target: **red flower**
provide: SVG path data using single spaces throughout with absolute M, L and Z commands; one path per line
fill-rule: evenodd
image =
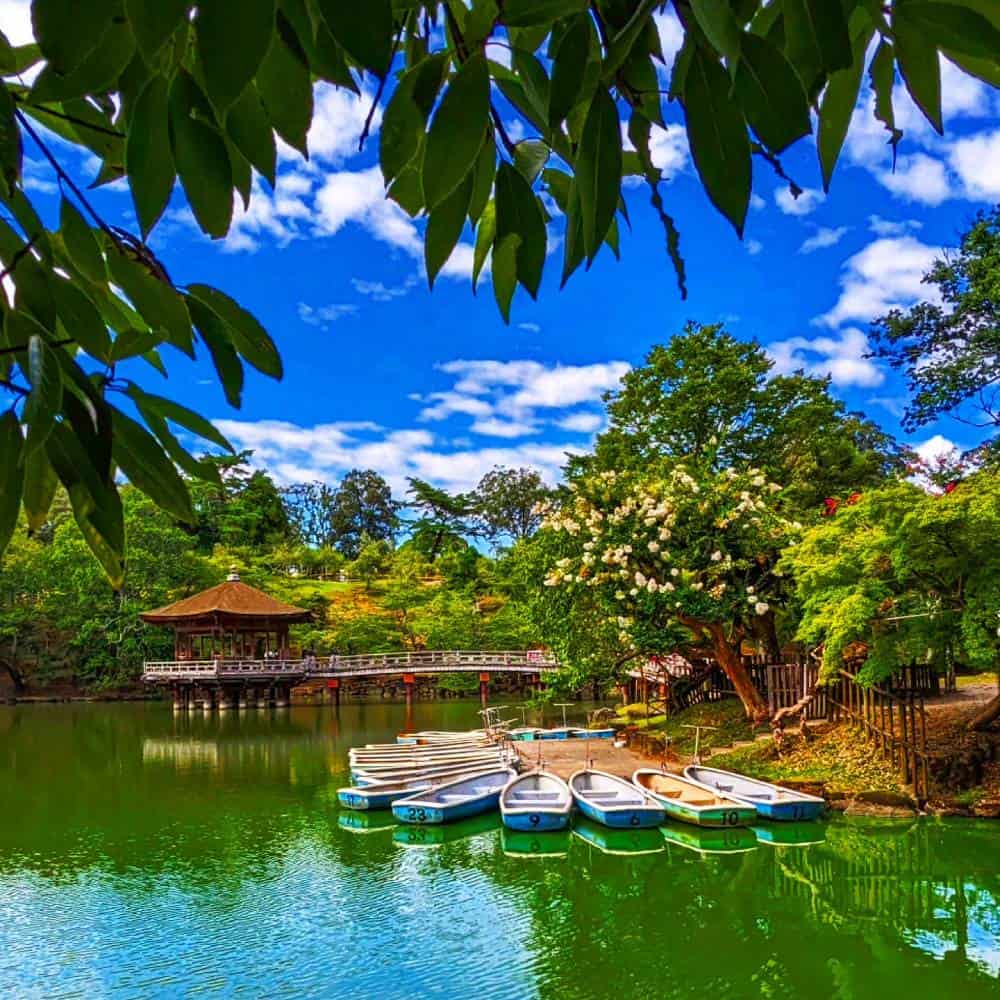
M 823 516 L 833 516 L 837 511 L 839 504 L 839 500 L 835 498 L 826 498 L 824 501 L 824 507 Z

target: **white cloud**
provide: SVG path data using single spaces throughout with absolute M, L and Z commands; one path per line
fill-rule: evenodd
M 828 227 L 821 227 L 811 236 L 804 240 L 799 249 L 799 253 L 808 254 L 820 249 L 831 247 L 839 243 L 849 230 L 849 226 L 832 228 Z
M 603 418 L 600 414 L 585 412 L 578 412 L 570 414 L 556 422 L 557 426 L 565 430 L 582 433 L 591 433 L 597 430 L 603 423 Z
M 933 299 L 933 288 L 922 283 L 922 278 L 941 251 L 907 235 L 899 237 L 885 237 L 875 240 L 845 262 L 840 281 L 842 291 L 837 302 L 829 312 L 817 318 L 817 322 L 833 327 L 850 320 L 867 322 L 897 307 L 907 307 L 920 299 Z
M 377 302 L 386 302 L 405 296 L 414 287 L 418 284 L 418 279 L 414 276 L 410 276 L 399 285 L 389 286 L 380 281 L 371 281 L 353 277 L 350 282 L 357 292 Z
M 690 155 L 686 134 L 680 126 L 675 125 L 665 130 L 655 126 L 651 129 L 650 142 L 650 157 L 653 165 L 662 171 L 664 181 L 670 181 L 684 169 L 688 162 Z
M 345 317 L 354 316 L 359 312 L 359 307 L 354 304 L 333 304 L 317 307 L 313 307 L 306 303 L 299 301 L 297 311 L 300 319 L 307 324 L 316 326 L 327 330 L 330 324 Z
M 419 415 L 419 419 L 426 421 L 436 421 L 443 420 L 454 414 L 462 414 L 475 417 L 487 418 L 493 414 L 493 407 L 492 403 L 454 391 L 443 391 L 428 394 L 426 401 L 433 404 L 424 408 Z
M 880 236 L 895 236 L 902 235 L 911 230 L 920 230 L 924 224 L 917 220 L 907 220 L 895 221 L 885 219 L 876 214 L 869 215 L 869 229 Z
M 31 19 L 30 6 L 30 0 L 0 0 L 0 23 L 7 38 L 11 45 L 16 46 L 28 44 L 34 41 Z
M 253 252 L 258 249 L 263 238 L 271 238 L 280 248 L 306 234 L 312 210 L 307 200 L 313 187 L 309 178 L 295 171 L 285 171 L 277 176 L 274 191 L 267 191 L 264 181 L 255 176 L 250 204 L 245 208 L 241 197 L 234 197 L 233 221 L 229 232 L 221 245 L 226 252 Z M 186 206 L 179 214 L 187 213 L 188 224 L 196 225 Z
M 520 322 L 517 327 L 530 333 L 540 333 L 542 328 L 539 324 L 532 322 Z
M 955 195 L 944 162 L 919 151 L 906 156 L 900 156 L 895 171 L 884 171 L 878 175 L 878 179 L 889 191 L 907 200 L 929 205 L 935 206 Z
M 766 200 L 756 193 L 752 193 L 750 200 L 750 207 L 755 210 L 758 211 L 762 210 L 766 205 Z
M 774 194 L 775 202 L 782 213 L 797 216 L 802 216 L 812 213 L 825 198 L 823 192 L 817 189 L 805 188 L 796 198 L 788 187 L 779 187 Z
M 952 146 L 949 155 L 950 165 L 960 179 L 967 197 L 975 200 L 990 201 L 1000 199 L 1000 129 L 989 133 L 982 133 L 959 139 Z
M 813 338 L 795 337 L 769 344 L 766 348 L 774 362 L 774 374 L 790 374 L 800 369 L 811 375 L 829 376 L 835 385 L 873 387 L 881 384 L 885 377 L 880 368 L 864 356 L 869 350 L 868 340 L 863 332 L 855 328 L 847 328 L 835 334 Z
M 684 41 L 684 30 L 672 8 L 668 8 L 667 10 L 654 14 L 654 20 L 658 33 L 667 74 L 668 76 L 676 56 Z
M 932 464 L 941 459 L 957 459 L 961 453 L 961 449 L 952 441 L 942 435 L 937 434 L 923 442 L 912 446 L 917 455 L 926 463 Z
M 755 256 L 761 253 L 763 249 L 763 244 L 759 241 L 755 239 L 747 239 L 745 242 L 745 247 L 748 254 Z
M 471 427 L 472 432 L 480 435 L 507 438 L 519 438 L 538 433 L 538 428 L 534 424 L 491 417 L 484 419 L 476 420 Z

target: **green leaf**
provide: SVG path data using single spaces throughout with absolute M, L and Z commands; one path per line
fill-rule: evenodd
M 704 32 L 711 44 L 721 56 L 726 57 L 731 63 L 736 61 L 744 50 L 745 42 L 741 44 L 742 32 L 728 0 L 691 0 L 691 9 L 698 24 Z
M 211 355 L 227 399 L 232 406 L 239 408 L 241 404 L 244 376 L 244 369 L 230 338 L 229 328 L 212 309 L 192 297 L 190 301 L 189 309 L 194 322 Z
M 893 152 L 893 164 L 895 166 L 896 150 L 903 133 L 895 125 L 893 98 L 895 54 L 892 43 L 883 38 L 878 47 L 869 67 L 869 77 L 875 99 L 874 112 L 876 119 L 881 121 L 890 135 L 889 142 Z
M 151 413 L 181 426 L 226 451 L 233 452 L 233 447 L 223 434 L 208 420 L 197 413 L 172 400 L 148 393 L 133 384 L 127 389 L 127 393 L 144 414 Z
M 487 258 L 494 244 L 496 235 L 496 210 L 495 201 L 489 200 L 480 217 L 476 232 L 472 278 L 473 290 L 475 290 L 481 272 Z
M 578 100 L 585 69 L 590 55 L 593 26 L 589 14 L 581 13 L 574 17 L 564 33 L 554 54 L 551 83 L 549 90 L 548 122 L 551 127 L 558 127 Z
M 576 181 L 572 180 L 568 194 L 564 240 L 564 253 L 563 268 L 560 287 L 563 287 L 585 258 L 585 252 L 580 194 Z
M 36 532 L 45 524 L 58 484 L 58 480 L 44 449 L 40 448 L 25 454 L 24 461 L 23 502 L 29 534 Z
M 551 151 L 545 142 L 534 140 L 522 140 L 517 145 L 513 164 L 529 183 L 533 184 L 550 158 Z
M 874 31 L 873 25 L 859 39 L 856 45 L 856 60 L 850 67 L 833 73 L 825 90 L 820 107 L 817 143 L 822 174 L 824 191 L 828 191 L 835 166 L 848 130 L 852 113 L 857 102 L 864 65 L 864 54 Z
M 503 7 L 503 22 L 508 28 L 529 27 L 548 24 L 556 20 L 586 11 L 588 0 L 505 0 Z
M 70 338 L 85 352 L 97 361 L 108 361 L 110 342 L 106 326 L 96 306 L 87 295 L 82 284 L 53 276 L 50 286 L 56 307 L 58 323 L 66 337 Z
M 42 335 L 32 335 L 28 341 L 28 360 L 26 373 L 32 390 L 26 401 L 23 416 L 28 429 L 26 452 L 34 452 L 44 443 L 53 426 L 55 418 L 62 405 L 63 387 L 58 360 Z
M 199 0 L 195 23 L 197 51 L 206 91 L 215 107 L 223 111 L 235 102 L 245 87 L 253 78 L 270 45 L 275 26 L 275 0 L 240 0 L 239 4 L 227 0 Z
M 520 238 L 515 234 L 509 234 L 501 240 L 496 240 L 493 247 L 491 271 L 494 296 L 505 323 L 509 324 L 511 303 L 517 282 L 517 254 Z
M 903 7 L 905 20 L 918 29 L 922 29 L 926 37 L 933 40 L 938 47 L 948 49 L 975 58 L 991 59 L 996 64 L 1000 59 L 1000 30 L 980 13 L 954 2 L 926 2 L 922 0 L 907 0 Z
M 598 87 L 590 106 L 577 151 L 576 178 L 582 224 L 584 251 L 589 260 L 593 260 L 604 241 L 619 200 L 622 174 L 622 147 L 619 115 L 613 99 L 603 87 Z
M 272 39 L 272 43 L 258 70 L 256 80 L 258 92 L 276 132 L 292 147 L 307 155 L 307 136 L 313 114 L 313 98 L 312 81 L 307 59 L 295 32 L 280 10 L 276 21 L 278 29 Z
M 943 134 L 941 103 L 941 81 L 939 57 L 934 42 L 926 34 L 921 24 L 910 19 L 907 4 L 899 4 L 894 8 L 893 27 L 897 62 L 908 92 L 938 134 Z
M 229 110 L 226 119 L 226 131 L 235 146 L 269 183 L 273 189 L 276 178 L 277 150 L 271 123 L 255 85 L 252 81 Z
M 967 73 L 995 87 L 1000 88 L 1000 63 L 993 60 L 973 57 L 952 50 L 942 49 L 942 53 L 953 63 Z
M 418 153 L 425 131 L 427 118 L 441 85 L 447 64 L 446 53 L 439 53 L 422 60 L 402 76 L 385 110 L 380 132 L 380 165 L 386 182 L 391 182 Z
M 101 284 L 107 281 L 107 269 L 93 231 L 73 204 L 67 199 L 63 197 L 60 208 L 60 230 L 67 253 L 74 267 L 89 281 Z
M 469 220 L 474 223 L 480 218 L 491 196 L 496 169 L 496 147 L 492 131 L 488 131 L 482 148 L 479 153 L 474 173 L 473 189 L 469 205 Z
M 169 117 L 169 89 L 167 80 L 157 74 L 151 78 L 137 100 L 130 125 L 125 150 L 125 165 L 136 211 L 143 237 L 147 237 L 165 209 L 174 186 L 175 174 L 170 142 Z
M 228 232 L 233 210 L 233 180 L 230 162 L 224 141 L 215 128 L 207 123 L 214 120 L 210 105 L 193 78 L 183 70 L 178 70 L 170 89 L 169 102 L 170 136 L 174 162 L 189 203 L 200 228 L 212 237 L 221 238 Z
M 830 0 L 783 0 L 785 47 L 789 59 L 796 68 L 810 97 L 817 83 L 826 72 L 847 68 L 851 65 L 852 55 L 847 23 L 841 4 Z
M 125 11 L 139 48 L 148 63 L 152 64 L 156 55 L 170 37 L 185 20 L 189 4 L 187 0 L 125 0 Z
M 222 481 L 217 467 L 209 461 L 198 460 L 185 449 L 171 431 L 165 420 L 154 413 L 139 407 L 141 413 L 145 422 L 170 459 L 183 470 L 193 477 L 220 485 Z
M 526 289 L 533 298 L 537 297 L 545 260 L 547 239 L 544 219 L 540 205 L 529 184 L 519 171 L 506 162 L 502 162 L 497 172 L 496 183 L 496 246 L 494 250 L 494 261 L 498 246 L 507 246 L 507 239 L 511 234 L 518 237 L 515 255 L 515 270 L 517 279 Z
M 154 437 L 140 424 L 117 409 L 112 408 L 113 444 L 113 455 L 120 468 L 133 484 L 149 497 L 162 509 L 189 524 L 195 520 L 187 487 L 173 464 Z
M 124 581 L 124 521 L 120 498 L 113 484 L 101 476 L 92 465 L 88 451 L 66 424 L 56 424 L 46 444 L 47 457 L 67 492 L 76 522 L 87 544 L 104 569 L 113 588 L 120 589 Z
M 639 40 L 643 33 L 652 30 L 652 46 L 646 46 L 646 52 L 651 55 L 656 55 L 662 62 L 662 53 L 655 25 L 650 16 L 656 7 L 662 6 L 661 0 L 643 0 L 635 8 L 630 18 L 611 41 L 601 70 L 604 81 L 610 83 L 615 73 L 639 47 Z
M 689 142 L 694 162 L 706 191 L 713 203 L 732 224 L 741 238 L 750 198 L 751 178 L 751 152 L 744 119 L 737 105 L 730 99 L 728 78 L 722 66 L 700 47 L 693 54 L 686 75 L 683 101 Z
M 801 83 L 793 68 L 778 48 L 760 36 L 747 33 L 742 35 L 741 54 L 735 70 L 734 88 L 749 123 L 766 147 L 778 154 L 796 140 L 811 132 L 811 124 L 808 102 Z
M 0 477 L 0 557 L 6 549 L 15 529 L 21 502 L 24 482 L 23 441 L 20 424 L 14 410 L 10 409 L 0 416 L 0 469 L 4 469 L 4 475 Z
M 432 121 L 428 134 L 422 170 L 423 188 L 427 207 L 432 210 L 454 191 L 472 168 L 484 141 L 489 114 L 489 76 L 485 60 L 479 53 L 470 57 L 453 76 Z
M 87 0 L 86 4 L 75 0 L 34 0 L 31 7 L 33 34 L 53 71 L 64 76 L 77 68 L 98 45 L 116 11 L 116 0 Z
M 118 18 L 110 22 L 99 43 L 73 70 L 64 76 L 60 75 L 52 65 L 46 66 L 37 77 L 31 91 L 31 99 L 36 102 L 64 101 L 68 99 L 103 93 L 114 88 L 119 77 L 128 65 L 135 51 L 135 40 L 125 20 Z
M 365 0 L 361 3 L 338 0 L 318 0 L 320 11 L 331 33 L 348 54 L 359 64 L 381 78 L 388 72 L 393 32 L 393 17 L 391 0 Z
M 226 294 L 210 286 L 196 283 L 188 286 L 189 302 L 194 299 L 215 313 L 225 325 L 232 343 L 241 356 L 256 369 L 269 377 L 280 380 L 283 375 L 282 363 L 277 348 L 268 333 L 255 317 Z
M 113 282 L 123 291 L 150 328 L 162 330 L 167 341 L 190 355 L 192 348 L 191 322 L 182 296 L 168 283 L 155 277 L 142 265 L 126 257 L 120 251 L 109 254 L 108 261 Z
M 143 356 L 152 350 L 163 340 L 159 332 L 136 329 L 129 329 L 124 331 L 116 337 L 111 347 L 109 361 L 113 363 L 135 357 Z
M 425 263 L 428 279 L 429 287 L 433 288 L 434 280 L 452 253 L 461 235 L 466 219 L 473 187 L 473 174 L 470 172 L 454 191 L 430 213 L 425 235 Z
M 0 84 L 0 193 L 5 193 L 12 189 L 21 176 L 22 162 L 22 147 L 20 130 L 16 120 L 14 102 L 6 86 Z

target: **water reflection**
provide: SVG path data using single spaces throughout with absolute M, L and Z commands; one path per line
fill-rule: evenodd
M 390 814 L 340 811 L 334 791 L 344 782 L 348 745 L 390 740 L 403 721 L 401 705 L 179 716 L 154 705 L 0 708 L 0 895 L 6 919 L 0 926 L 0 995 L 181 996 L 195 989 L 220 995 L 381 996 L 768 997 L 996 996 L 1000 987 L 1000 827 L 986 822 L 942 821 L 885 824 L 839 819 L 822 824 L 762 825 L 752 831 L 704 831 L 678 824 L 652 831 L 612 831 L 578 820 L 572 834 L 513 834 L 492 815 L 445 827 L 395 827 Z M 474 726 L 475 704 L 414 705 L 414 723 L 424 729 Z

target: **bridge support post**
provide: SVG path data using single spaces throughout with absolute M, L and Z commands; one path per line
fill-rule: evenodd
M 256 707 L 259 709 L 268 709 L 271 699 L 271 690 L 269 685 L 265 684 L 256 688 Z
M 176 685 L 173 689 L 173 708 L 174 712 L 179 712 L 184 711 L 187 707 L 187 687 L 180 685 Z
M 214 707 L 214 693 L 212 689 L 206 686 L 202 689 L 201 698 L 202 707 L 204 711 L 211 711 Z
M 218 709 L 222 711 L 232 710 L 235 706 L 234 694 L 232 690 L 225 687 L 221 687 L 218 693 Z
M 488 702 L 489 684 L 489 672 L 482 672 L 479 674 L 480 690 L 480 695 L 481 705 L 485 708 Z
M 242 710 L 246 710 L 248 707 L 248 687 L 243 687 L 239 689 L 237 696 L 237 707 Z
M 413 695 L 415 684 L 415 674 L 404 674 L 403 679 L 405 694 L 405 703 L 408 710 L 412 709 L 413 699 Z
M 330 703 L 337 707 L 340 705 L 340 678 L 335 678 L 327 681 L 328 696 Z
M 275 698 L 274 702 L 276 707 L 289 707 L 290 701 L 290 690 L 288 684 L 277 684 L 275 687 Z

